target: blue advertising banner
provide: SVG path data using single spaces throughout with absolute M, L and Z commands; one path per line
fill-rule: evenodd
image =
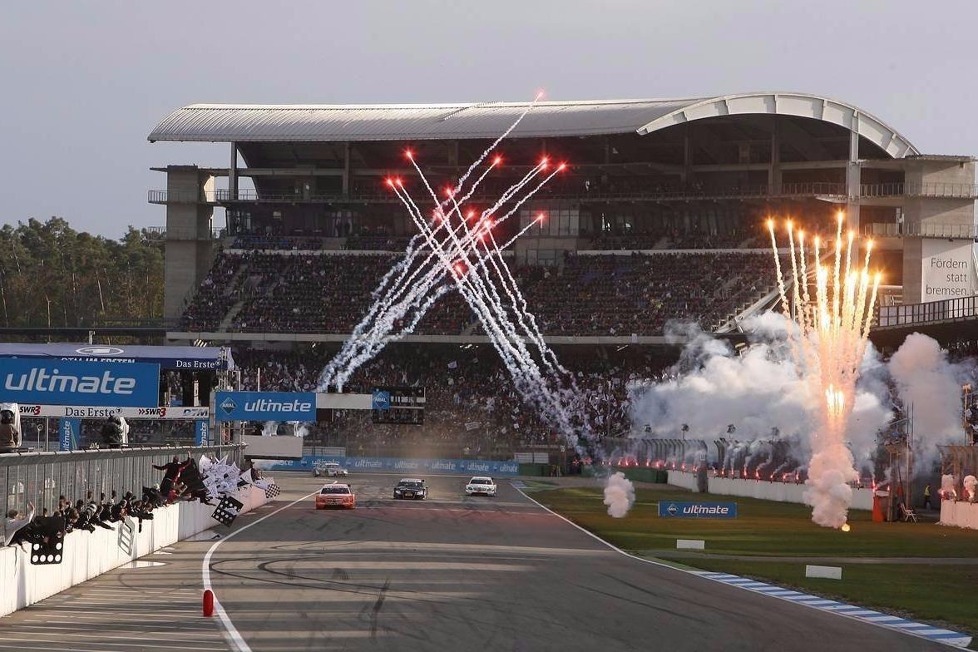
M 415 474 L 444 474 L 467 475 L 514 476 L 519 475 L 519 463 L 512 461 L 497 461 L 442 459 L 415 459 L 326 456 L 305 456 L 300 460 L 274 463 L 267 467 L 270 470 L 311 470 L 316 462 L 338 462 L 351 473 L 362 472 L 382 472 L 401 473 L 406 475 Z
M 80 433 L 81 419 L 75 418 L 61 418 L 59 421 L 59 435 L 60 443 L 59 450 L 64 451 L 70 451 L 77 448 L 78 437 Z
M 0 393 L 6 401 L 24 404 L 111 407 L 157 407 L 159 400 L 159 366 L 154 364 L 136 363 L 121 365 L 105 363 L 16 358 L 4 360 L 0 377 Z
M 195 423 L 195 446 L 202 446 L 207 445 L 209 430 L 209 423 L 205 420 L 197 420 Z
M 312 422 L 316 421 L 316 394 L 311 392 L 305 393 L 261 392 L 231 392 L 221 391 L 215 393 L 216 421 L 289 421 Z
M 234 363 L 229 350 L 223 347 L 163 346 L 121 346 L 61 343 L 45 344 L 0 343 L 0 358 L 36 358 L 51 361 L 59 360 L 115 363 L 119 364 L 138 363 L 156 364 L 166 369 L 200 370 L 233 369 Z
M 737 517 L 737 503 L 729 502 L 705 502 L 701 503 L 685 502 L 661 501 L 659 505 L 659 517 L 668 518 L 705 518 L 720 519 Z

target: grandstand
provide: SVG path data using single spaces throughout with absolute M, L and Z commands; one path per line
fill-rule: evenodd
M 742 311 L 764 299 L 772 286 L 762 222 L 766 215 L 790 215 L 810 230 L 825 227 L 836 210 L 845 208 L 850 223 L 879 239 L 890 305 L 974 294 L 974 160 L 969 157 L 923 155 L 900 133 L 855 105 L 802 93 L 762 93 L 674 100 L 541 102 L 500 147 L 506 164 L 484 184 L 475 200 L 490 201 L 545 154 L 570 163 L 570 169 L 523 209 L 512 233 L 543 211 L 548 219 L 505 251 L 547 339 L 554 344 L 660 344 L 669 319 L 697 320 L 705 330 L 728 330 Z M 514 120 L 526 104 L 484 103 L 439 105 L 301 106 L 193 105 L 173 111 L 150 133 L 149 141 L 205 141 L 231 144 L 228 168 L 166 167 L 166 190 L 150 191 L 149 201 L 166 206 L 166 318 L 182 320 L 169 340 L 338 342 L 344 339 L 371 299 L 369 293 L 414 232 L 413 224 L 382 182 L 388 175 L 413 176 L 402 154 L 410 146 L 427 175 L 440 185 L 455 180 Z M 413 341 L 475 344 L 486 341 L 465 304 L 450 295 L 422 323 Z M 955 278 L 928 272 L 929 263 L 939 258 L 968 271 Z M 214 236 L 214 209 L 225 209 L 226 228 Z
M 959 302 L 975 294 L 975 164 L 970 156 L 922 155 L 903 134 L 858 107 L 828 98 L 803 93 L 751 93 L 680 100 L 539 102 L 499 148 L 505 163 L 491 174 L 470 203 L 487 205 L 545 155 L 570 167 L 519 210 L 520 221 L 501 225 L 500 243 L 544 212 L 546 219 L 503 252 L 546 339 L 576 373 L 589 402 L 579 427 L 591 437 L 618 436 L 628 429 L 625 385 L 631 377 L 652 377 L 676 360 L 672 322 L 697 322 L 704 331 L 736 335 L 741 319 L 776 300 L 765 216 L 790 216 L 808 231 L 827 231 L 841 208 L 854 228 L 877 239 L 874 258 L 885 274 L 882 308 L 896 312 L 904 329 L 913 304 L 940 299 Z M 516 120 L 526 104 L 493 103 L 439 105 L 301 106 L 193 105 L 171 112 L 151 132 L 149 141 L 206 141 L 230 145 L 229 167 L 166 166 L 165 190 L 150 190 L 149 201 L 166 207 L 165 318 L 180 321 L 168 340 L 228 343 L 238 347 L 245 388 L 312 389 L 319 371 L 372 303 L 371 292 L 416 232 L 412 221 L 383 181 L 390 176 L 417 179 L 403 153 L 409 148 L 436 188 L 451 184 Z M 416 382 L 429 388 L 428 446 L 481 447 L 480 437 L 491 431 L 490 446 L 508 450 L 551 442 L 548 425 L 526 411 L 518 397 L 499 390 L 505 374 L 484 346 L 489 339 L 459 294 L 449 293 L 423 318 L 415 332 L 356 375 L 359 385 Z M 349 413 L 311 435 L 324 444 L 357 446 L 361 436 L 375 446 L 404 442 L 404 437 Z M 213 229 L 215 211 L 224 209 L 226 228 Z

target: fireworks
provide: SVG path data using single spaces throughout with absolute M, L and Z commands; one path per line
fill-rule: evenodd
M 375 302 L 320 377 L 320 390 L 331 385 L 341 387 L 356 369 L 379 353 L 387 344 L 413 331 L 426 312 L 445 294 L 455 288 L 472 309 L 505 364 L 520 392 L 559 426 L 564 435 L 571 435 L 566 388 L 574 382 L 547 346 L 508 267 L 502 259 L 502 251 L 534 226 L 539 226 L 545 216 L 539 214 L 508 241 L 500 245 L 493 234 L 498 226 L 519 213 L 522 206 L 567 166 L 563 163 L 554 164 L 545 156 L 484 211 L 469 210 L 467 202 L 487 176 L 502 165 L 502 156 L 493 153 L 497 145 L 517 126 L 541 96 L 537 97 L 498 140 L 481 154 L 458 181 L 438 194 L 424 175 L 412 150 L 405 151 L 405 158 L 415 170 L 422 187 L 435 206 L 429 213 L 423 211 L 401 178 L 391 177 L 385 183 L 403 204 L 419 232 L 411 241 L 403 259 L 388 272 L 374 292 Z
M 812 395 L 822 397 L 816 416 L 816 429 L 811 438 L 812 450 L 806 499 L 813 507 L 813 521 L 826 527 L 845 528 L 852 492 L 848 483 L 858 479 L 851 453 L 845 443 L 845 434 L 854 403 L 855 388 L 873 317 L 880 276 L 869 271 L 872 241 L 867 241 L 861 269 L 857 251 L 854 264 L 855 233 L 851 231 L 843 236 L 844 215 L 839 212 L 834 246 L 823 254 L 821 238 L 815 237 L 807 253 L 805 234 L 787 223 L 791 276 L 786 280 L 783 274 L 773 219 L 768 221 L 777 274 L 778 287 L 784 315 L 796 327 L 790 341 L 792 356 L 801 374 L 811 385 Z

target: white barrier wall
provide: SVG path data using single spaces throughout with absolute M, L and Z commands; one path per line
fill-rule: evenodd
M 749 479 L 714 477 L 708 477 L 708 494 L 745 497 L 772 501 L 805 504 L 804 495 L 806 484 L 768 482 Z M 668 471 L 668 484 L 695 491 L 697 486 L 695 473 Z M 853 490 L 852 509 L 871 510 L 873 497 L 871 488 L 858 488 Z
M 942 500 L 941 503 L 939 524 L 942 525 L 973 529 L 978 529 L 978 504 L 964 501 Z
M 143 520 L 141 533 L 138 522 L 130 517 L 126 521 L 132 532 L 131 540 L 123 536 L 123 523 L 115 523 L 112 530 L 95 527 L 95 532 L 75 531 L 65 536 L 62 564 L 44 565 L 30 565 L 28 545 L 0 548 L 0 617 L 9 614 L 141 557 L 212 527 L 224 527 L 210 516 L 216 508 L 195 501 L 178 503 L 155 509 L 153 520 Z M 235 497 L 245 505 L 241 513 L 249 511 L 267 502 L 264 491 L 251 485 L 239 489 Z

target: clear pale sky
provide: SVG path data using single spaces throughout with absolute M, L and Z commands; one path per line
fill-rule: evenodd
M 173 162 L 227 166 L 227 144 L 147 143 L 148 132 L 171 110 L 190 103 L 352 103 L 528 100 L 542 87 L 553 100 L 688 97 L 752 91 L 799 91 L 821 94 L 855 104 L 895 127 L 925 153 L 978 155 L 978 56 L 974 39 L 978 1 L 830 0 L 799 2 L 780 0 L 489 0 L 480 3 L 457 0 L 332 0 L 275 2 L 174 0 L 60 1 L 4 2 L 0 19 L 0 224 L 61 215 L 76 229 L 119 238 L 128 227 L 163 225 L 165 209 L 145 203 L 147 190 L 163 188 L 164 176 L 148 168 Z

